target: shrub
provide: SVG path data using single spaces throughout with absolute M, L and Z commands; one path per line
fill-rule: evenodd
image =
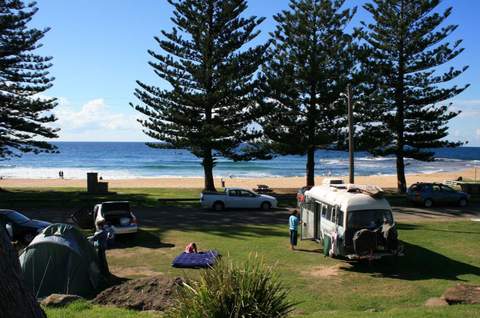
M 183 318 L 237 318 L 250 317 L 254 318 L 285 317 L 293 310 L 294 304 L 287 300 L 288 293 L 271 267 L 267 266 L 257 257 L 250 257 L 248 261 L 239 266 L 222 260 L 217 263 L 214 268 L 203 271 L 198 282 L 185 283 L 179 292 L 176 308 L 169 312 L 168 317 Z

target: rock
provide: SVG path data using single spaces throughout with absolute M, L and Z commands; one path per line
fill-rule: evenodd
M 75 301 L 82 299 L 82 297 L 76 295 L 58 294 L 51 294 L 51 295 L 47 297 L 41 301 L 41 305 L 45 306 L 46 307 L 62 307 L 67 305 Z
M 365 312 L 374 313 L 375 312 L 379 312 L 379 310 L 375 308 L 368 308 L 370 309 L 366 309 Z
M 426 301 L 425 304 L 426 307 L 440 307 L 447 306 L 449 305 L 447 301 L 446 300 L 442 298 L 434 297 L 435 298 L 431 298 Z
M 480 304 L 480 285 L 460 284 L 455 286 L 447 289 L 441 298 L 444 298 L 448 304 Z

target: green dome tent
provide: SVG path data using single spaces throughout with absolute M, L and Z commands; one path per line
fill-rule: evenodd
M 95 295 L 99 288 L 100 283 L 104 279 L 100 273 L 98 257 L 93 247 L 77 228 L 66 224 L 54 224 L 44 229 L 39 235 L 37 235 L 34 239 L 22 253 L 19 258 L 22 271 L 25 283 L 32 288 L 37 298 L 46 297 L 53 293 L 70 294 L 78 295 L 84 297 L 91 297 Z

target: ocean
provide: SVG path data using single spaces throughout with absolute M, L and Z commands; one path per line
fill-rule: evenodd
M 107 179 L 149 178 L 160 177 L 196 177 L 203 176 L 203 169 L 200 164 L 200 160 L 186 150 L 153 149 L 140 142 L 54 142 L 59 149 L 59 154 L 25 154 L 20 158 L 0 161 L 0 176 L 10 178 L 24 178 L 45 179 L 58 178 L 58 171 L 63 170 L 66 179 L 86 179 L 86 173 L 93 171 Z M 304 176 L 306 160 L 304 156 L 281 156 L 269 161 L 261 160 L 246 162 L 235 162 L 222 158 L 218 159 L 217 165 L 214 169 L 214 175 L 218 177 L 269 177 Z M 480 147 L 462 147 L 451 149 L 436 149 L 437 160 L 433 162 L 420 162 L 415 160 L 407 159 L 406 173 L 431 173 L 449 171 L 456 171 L 480 165 Z M 396 174 L 395 165 L 395 159 L 391 157 L 374 157 L 364 152 L 356 152 L 355 157 L 355 175 L 392 175 Z M 316 175 L 348 175 L 348 152 L 317 150 L 316 155 Z

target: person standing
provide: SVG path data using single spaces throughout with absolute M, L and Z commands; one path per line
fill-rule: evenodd
M 113 228 L 103 220 L 98 220 L 96 223 L 96 231 L 93 236 L 89 238 L 90 241 L 96 249 L 100 264 L 100 270 L 103 275 L 108 276 L 110 272 L 109 271 L 108 265 L 105 252 L 109 245 L 109 241 L 111 241 L 114 239 L 114 235 Z
M 300 219 L 298 210 L 294 210 L 291 214 L 289 218 L 290 241 L 291 249 L 291 250 L 295 250 L 296 244 L 297 246 L 298 236 L 298 226 Z

